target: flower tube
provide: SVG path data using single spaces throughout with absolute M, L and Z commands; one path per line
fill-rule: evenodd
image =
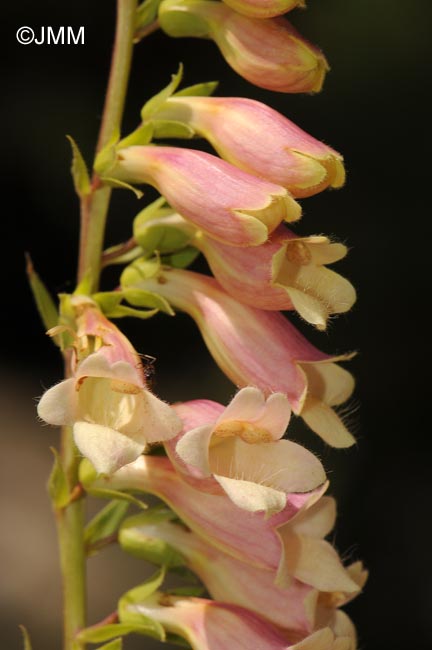
M 172 147 L 133 146 L 118 151 L 118 165 L 109 173 L 119 180 L 138 183 L 148 183 L 155 186 L 172 206 L 184 217 L 214 238 L 239 246 L 257 245 L 267 240 L 269 234 L 284 220 L 297 220 L 300 215 L 300 207 L 284 188 L 251 175 L 216 157 L 203 152 Z
M 239 387 L 251 385 L 260 389 L 267 395 L 278 391 L 287 396 L 293 412 L 301 415 L 312 429 L 332 446 L 345 447 L 354 443 L 354 439 L 332 407 L 344 403 L 352 393 L 354 386 L 352 375 L 336 364 L 335 360 L 349 357 L 332 357 L 320 351 L 309 343 L 282 314 L 255 309 L 239 303 L 228 295 L 213 278 L 183 270 L 163 269 L 159 275 L 137 282 L 136 286 L 161 294 L 176 308 L 185 311 L 194 319 L 212 356 L 227 376 Z
M 290 521 L 299 511 L 311 509 L 327 488 L 327 484 L 310 493 L 288 495 L 285 508 L 281 511 L 270 516 L 263 512 L 250 512 L 237 507 L 220 487 L 218 493 L 211 494 L 195 488 L 184 480 L 174 467 L 168 458 L 144 455 L 120 469 L 110 477 L 95 477 L 94 472 L 84 463 L 81 469 L 80 478 L 85 487 L 149 492 L 161 498 L 182 520 L 191 529 L 204 538 L 206 542 L 245 562 L 271 570 L 274 580 L 283 585 L 290 579 L 286 568 L 284 544 L 278 530 Z
M 329 628 L 322 629 L 298 643 L 256 614 L 242 607 L 201 598 L 181 597 L 155 592 L 144 600 L 126 606 L 125 611 L 130 614 L 139 614 L 161 623 L 165 630 L 183 637 L 194 650 L 242 650 L 246 648 L 264 650 L 354 650 L 355 644 L 351 638 L 345 636 L 337 638 Z
M 227 407 L 207 400 L 197 400 L 177 405 L 175 410 L 184 423 L 184 432 L 165 446 L 173 462 L 189 481 L 199 489 L 214 492 L 216 482 L 238 507 L 252 512 L 261 511 L 271 514 L 284 510 L 290 493 L 310 492 L 325 483 L 325 473 L 320 461 L 310 452 L 294 442 L 280 439 L 285 432 L 290 416 L 290 408 L 286 396 L 280 393 L 274 393 L 266 400 L 259 389 L 248 387 L 239 391 Z
M 323 143 L 317 140 L 297 126 L 291 121 L 265 104 L 251 99 L 235 97 L 224 97 L 174 96 L 167 100 L 155 116 L 159 119 L 176 120 L 188 124 L 195 132 L 208 140 L 221 157 L 245 171 L 257 175 L 286 188 L 296 197 L 308 197 L 328 187 L 339 188 L 344 184 L 345 174 L 342 155 Z
M 234 11 L 223 3 L 209 0 L 163 0 L 159 9 L 159 19 L 161 27 L 169 36 L 211 38 L 216 43 L 227 62 L 238 74 L 257 86 L 275 91 L 292 93 L 307 92 L 317 92 L 321 90 L 328 65 L 321 51 L 301 36 L 288 21 L 282 18 L 263 19 L 246 17 Z
M 131 517 L 122 524 L 119 534 L 119 541 L 123 549 L 145 560 L 162 565 L 171 557 L 175 563 L 182 562 L 201 579 L 212 598 L 219 601 L 242 606 L 259 614 L 265 613 L 265 617 L 273 624 L 290 631 L 303 638 L 321 627 L 328 626 L 335 631 L 343 622 L 349 628 L 349 618 L 338 609 L 357 595 L 365 582 L 367 575 L 359 561 L 346 569 L 340 568 L 334 574 L 334 591 L 322 592 L 295 579 L 286 587 L 275 585 L 273 573 L 267 569 L 259 568 L 235 558 L 210 545 L 198 535 L 170 521 L 175 516 L 168 511 L 156 510 Z M 155 549 L 159 549 L 159 554 L 155 554 Z
M 148 443 L 163 441 L 175 436 L 181 428 L 181 422 L 170 406 L 160 400 L 148 390 L 139 357 L 125 336 L 105 318 L 93 301 L 83 297 L 73 297 L 72 301 L 77 314 L 76 351 L 78 358 L 73 376 L 53 386 L 44 393 L 38 405 L 38 414 L 45 422 L 55 425 L 72 425 L 75 443 L 82 454 L 91 460 L 97 471 L 104 474 L 109 474 L 138 457 Z M 85 351 L 96 349 L 80 359 Z

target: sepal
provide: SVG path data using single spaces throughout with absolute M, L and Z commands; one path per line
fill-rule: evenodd
M 157 537 L 146 534 L 145 527 L 150 526 L 157 528 L 158 524 L 173 520 L 177 516 L 165 506 L 163 506 L 153 508 L 142 514 L 130 517 L 123 522 L 119 531 L 119 544 L 124 551 L 134 556 L 147 561 L 153 564 L 171 569 L 175 567 L 182 567 L 186 565 L 181 554 L 177 551 L 164 540 Z
M 219 85 L 219 81 L 213 81 L 211 82 L 204 82 L 190 86 L 178 91 L 173 94 L 174 97 L 187 96 L 209 96 L 213 94 Z
M 145 103 L 141 111 L 141 116 L 143 121 L 149 120 L 152 116 L 177 89 L 183 77 L 183 65 L 180 63 L 177 73 L 173 74 L 170 83 L 158 93 Z
M 79 148 L 76 142 L 70 135 L 66 136 L 69 141 L 72 149 L 72 159 L 71 172 L 76 193 L 81 198 L 90 194 L 91 190 L 91 183 L 86 164 Z
M 48 492 L 55 508 L 60 509 L 64 508 L 70 501 L 70 493 L 68 483 L 64 469 L 61 463 L 60 456 L 55 448 L 50 448 L 54 456 L 54 464 L 47 483 Z
M 163 256 L 162 260 L 164 264 L 171 267 L 180 269 L 184 269 L 190 266 L 195 260 L 200 253 L 200 251 L 192 246 L 188 246 L 181 250 L 175 252 L 167 256 Z
M 80 643 L 97 643 L 111 640 L 112 639 L 117 640 L 118 637 L 134 633 L 152 637 L 162 641 L 159 631 L 159 624 L 148 617 L 142 616 L 141 623 L 126 624 L 128 623 L 111 624 L 95 627 L 90 627 L 83 630 L 78 634 L 77 639 Z
M 112 177 L 101 175 L 100 179 L 103 183 L 111 187 L 119 189 L 124 189 L 132 191 L 135 195 L 137 199 L 141 199 L 143 197 L 144 193 L 129 183 L 120 180 Z
M 150 143 L 153 137 L 154 133 L 154 126 L 152 122 L 147 122 L 147 123 L 140 125 L 137 129 L 127 136 L 121 140 L 118 144 L 118 148 L 128 147 L 134 145 L 145 145 Z
M 129 625 L 144 626 L 148 626 L 148 635 L 161 641 L 164 641 L 166 637 L 164 629 L 160 623 L 134 611 L 133 610 L 136 605 L 151 596 L 156 592 L 163 582 L 165 577 L 165 569 L 162 568 L 144 583 L 129 591 L 120 598 L 118 606 L 118 612 L 121 623 Z
M 138 6 L 136 14 L 135 31 L 136 36 L 134 39 L 134 44 L 141 40 L 139 35 L 141 30 L 145 29 L 149 25 L 157 18 L 157 14 L 160 2 L 160 0 L 146 0 Z
M 113 500 L 98 512 L 87 525 L 84 532 L 84 542 L 86 547 L 90 552 L 92 546 L 97 542 L 112 535 L 116 532 L 125 516 L 129 507 L 129 502 L 122 500 Z
M 103 176 L 108 173 L 111 168 L 115 165 L 117 159 L 116 146 L 120 139 L 120 132 L 116 130 L 106 145 L 97 153 L 94 164 L 94 170 L 99 176 Z
M 58 311 L 50 294 L 46 287 L 35 270 L 30 256 L 27 253 L 26 258 L 26 272 L 36 306 L 45 328 L 49 330 L 58 325 L 59 317 Z M 55 342 L 59 345 L 58 341 Z
M 113 640 L 102 646 L 96 649 L 98 650 L 122 650 L 123 648 L 123 642 L 122 638 L 118 638 Z

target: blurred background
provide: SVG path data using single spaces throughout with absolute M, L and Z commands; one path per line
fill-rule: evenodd
M 426 232 L 426 192 L 430 181 L 428 84 L 431 67 L 430 25 L 432 6 L 428 0 L 322 0 L 310 0 L 308 11 L 294 11 L 289 18 L 305 36 L 322 47 L 332 67 L 320 96 L 282 95 L 256 89 L 230 71 L 212 42 L 188 39 L 172 40 L 158 32 L 137 46 L 123 131 L 135 128 L 142 103 L 167 83 L 181 60 L 185 67 L 185 85 L 219 78 L 219 95 L 253 96 L 275 107 L 316 137 L 344 153 L 348 172 L 347 187 L 302 201 L 304 216 L 297 230 L 302 234 L 326 233 L 350 245 L 350 255 L 335 268 L 348 276 L 358 289 L 358 302 L 352 312 L 333 321 L 327 333 L 318 334 L 294 317 L 293 322 L 326 352 L 360 350 L 350 366 L 359 383 L 348 416 L 359 445 L 347 451 L 329 450 L 296 422 L 291 435 L 317 451 L 329 472 L 332 493 L 339 501 L 339 517 L 334 539 L 345 559 L 363 559 L 371 574 L 365 593 L 347 608 L 358 626 L 360 646 L 366 650 L 414 648 L 424 650 L 432 646 L 431 515 L 430 459 L 428 434 L 429 370 L 424 358 L 429 347 L 430 257 Z M 58 432 L 35 421 L 35 403 L 45 388 L 61 378 L 61 359 L 45 334 L 34 307 L 24 273 L 24 251 L 30 251 L 36 268 L 53 293 L 73 290 L 77 249 L 78 205 L 69 175 L 70 150 L 64 135 L 72 134 L 90 163 L 96 139 L 107 76 L 115 13 L 114 1 L 64 3 L 23 1 L 2 7 L 2 150 L 0 155 L 3 211 L 1 247 L 2 277 L 0 402 L 1 424 L 1 484 L 0 587 L 2 648 L 13 650 L 22 648 L 17 624 L 26 624 L 32 636 L 34 649 L 55 650 L 61 647 L 60 596 L 55 530 L 44 485 L 52 462 L 48 447 L 57 444 Z M 140 352 L 156 357 L 156 392 L 167 401 L 203 397 L 228 400 L 234 389 L 213 364 L 192 322 L 182 315 L 171 320 L 163 314 L 146 323 L 120 322 Z M 144 578 L 146 567 L 111 548 L 90 561 L 90 622 L 95 622 L 114 610 L 118 596 Z M 84 46 L 19 46 L 14 37 L 19 26 L 85 26 Z M 133 216 L 152 195 L 151 191 L 139 204 L 131 193 L 117 191 L 109 217 L 107 245 L 129 238 Z M 126 642 L 126 649 L 162 647 L 143 638 Z M 115 273 L 105 275 L 105 288 L 113 286 Z

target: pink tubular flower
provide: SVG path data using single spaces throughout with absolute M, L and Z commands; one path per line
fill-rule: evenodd
M 284 550 L 284 542 L 279 532 L 300 511 L 310 508 L 313 515 L 313 506 L 325 490 L 326 485 L 311 493 L 287 495 L 286 505 L 283 511 L 268 517 L 265 512 L 249 512 L 237 507 L 227 496 L 222 489 L 216 494 L 207 493 L 193 487 L 177 473 L 168 458 L 144 455 L 120 469 L 110 477 L 98 478 L 84 476 L 85 466 L 82 471 L 81 480 L 85 486 L 149 492 L 159 497 L 169 505 L 189 528 L 204 538 L 207 542 L 242 561 L 271 570 L 274 579 L 283 584 L 289 581 Z
M 168 35 L 176 37 L 193 36 L 210 38 L 214 40 L 229 65 L 244 78 L 257 86 L 275 91 L 292 93 L 307 92 L 317 92 L 321 89 L 328 65 L 321 51 L 301 36 L 288 21 L 282 18 L 250 18 L 237 13 L 223 3 L 206 0 L 162 0 L 159 11 L 160 26 Z
M 256 18 L 268 18 L 278 16 L 286 13 L 296 7 L 304 7 L 305 5 L 304 0 L 224 0 L 224 2 L 234 10 L 241 14 Z
M 239 246 L 257 245 L 267 240 L 269 234 L 284 220 L 291 221 L 300 218 L 300 207 L 284 188 L 257 178 L 212 155 L 203 152 L 172 147 L 134 146 L 119 151 L 119 161 L 111 175 L 123 181 L 153 184 L 174 208 L 184 217 L 214 238 Z
M 172 461 L 198 489 L 213 492 L 219 485 L 236 506 L 251 512 L 263 511 L 269 514 L 280 512 L 286 507 L 288 494 L 310 492 L 325 483 L 325 472 L 319 460 L 307 450 L 297 444 L 287 440 L 280 440 L 286 430 L 290 416 L 290 408 L 286 396 L 280 393 L 274 393 L 266 400 L 261 391 L 250 386 L 239 391 L 227 407 L 207 400 L 198 400 L 177 405 L 175 410 L 184 423 L 184 432 L 166 446 Z
M 178 120 L 188 124 L 200 135 L 206 138 L 222 158 L 244 170 L 287 188 L 294 197 L 308 197 L 328 187 L 340 188 L 346 179 L 342 156 L 328 146 L 312 137 L 288 119 L 265 104 L 247 98 L 225 97 L 178 97 L 169 98 L 158 113 L 160 119 Z
M 353 392 L 354 384 L 351 374 L 333 362 L 336 358 L 321 352 L 309 343 L 281 313 L 260 310 L 241 304 L 226 294 L 213 278 L 188 271 L 165 269 L 158 276 L 144 280 L 136 285 L 162 295 L 175 307 L 188 313 L 196 322 L 211 354 L 226 375 L 239 387 L 251 385 L 260 389 L 267 395 L 277 391 L 286 394 L 294 413 L 301 415 L 310 427 L 328 443 L 336 447 L 346 447 L 354 443 L 354 439 L 332 408 L 345 402 Z
M 273 572 L 241 561 L 213 547 L 197 534 L 169 521 L 173 517 L 173 513 L 157 513 L 156 518 L 151 511 L 125 521 L 120 530 L 119 537 L 121 547 L 155 563 L 154 548 L 164 541 L 163 556 L 155 560 L 163 564 L 165 557 L 181 557 L 188 568 L 198 575 L 213 599 L 223 602 L 238 605 L 265 616 L 268 621 L 303 638 L 320 628 L 327 626 L 336 632 L 343 625 L 348 631 L 351 627 L 351 635 L 355 640 L 355 632 L 348 617 L 338 609 L 359 594 L 367 575 L 359 561 L 344 570 L 340 569 L 334 574 L 334 591 L 322 592 L 295 579 L 286 587 L 275 585 Z
M 340 275 L 328 269 L 324 265 L 337 261 L 346 255 L 347 249 L 343 244 L 331 243 L 327 237 L 321 236 L 297 237 L 293 232 L 281 225 L 272 234 L 269 240 L 258 247 L 235 248 L 199 234 L 195 237 L 194 243 L 204 254 L 215 277 L 227 292 L 241 302 L 264 310 L 295 310 L 307 321 L 320 329 L 325 329 L 330 315 L 349 311 L 356 299 L 355 290 L 351 283 Z
M 127 612 L 135 614 L 141 614 L 161 623 L 165 630 L 185 638 L 194 650 L 253 650 L 355 650 L 355 642 L 352 638 L 344 636 L 337 638 L 329 628 L 325 628 L 297 643 L 287 635 L 250 610 L 237 606 L 201 598 L 186 598 L 155 592 L 144 600 L 127 606 Z
M 112 473 L 122 466 L 136 459 L 143 451 L 147 443 L 163 441 L 175 436 L 181 428 L 181 422 L 172 409 L 150 392 L 147 388 L 138 355 L 124 335 L 104 317 L 94 302 L 85 297 L 73 297 L 72 302 L 77 314 L 76 351 L 79 359 L 72 376 L 47 390 L 38 404 L 38 415 L 50 425 L 72 425 L 75 443 L 83 455 L 91 460 L 97 471 L 104 474 Z

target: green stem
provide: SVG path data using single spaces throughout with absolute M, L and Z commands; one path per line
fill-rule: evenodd
M 84 647 L 75 640 L 77 632 L 86 625 L 86 559 L 84 545 L 84 501 L 80 499 L 71 503 L 66 507 L 57 511 L 56 515 L 60 554 L 60 561 L 62 577 L 64 612 L 64 650 L 80 650 Z M 63 461 L 66 466 L 68 480 L 70 488 L 77 483 L 77 476 L 79 459 L 75 452 L 71 429 L 64 426 L 62 433 L 62 443 Z
M 132 59 L 133 45 L 137 4 L 137 0 L 117 0 L 117 19 L 116 32 L 109 80 L 100 132 L 97 147 L 97 153 L 120 133 L 121 124 Z M 78 277 L 80 281 L 86 274 L 90 276 L 91 290 L 98 288 L 106 219 L 111 195 L 111 189 L 100 185 L 100 180 L 94 175 L 92 193 L 82 200 L 81 211 L 80 253 L 78 269 Z
M 84 543 L 84 499 L 79 499 L 56 511 L 63 588 L 64 624 L 64 650 L 81 650 L 85 647 L 75 640 L 77 632 L 86 626 L 86 563 Z M 114 138 L 120 131 L 131 64 L 132 56 L 137 0 L 117 0 L 117 17 L 116 32 L 108 86 L 99 138 L 97 148 L 97 152 Z M 91 194 L 83 198 L 81 204 L 81 224 L 78 275 L 79 281 L 88 276 L 92 291 L 98 289 L 106 220 L 110 201 L 111 189 L 102 186 L 99 178 L 94 175 Z M 74 444 L 71 428 L 64 427 L 62 433 L 61 457 L 70 490 L 74 489 L 78 482 L 79 457 Z M 66 370 L 71 366 L 66 354 L 65 359 Z

